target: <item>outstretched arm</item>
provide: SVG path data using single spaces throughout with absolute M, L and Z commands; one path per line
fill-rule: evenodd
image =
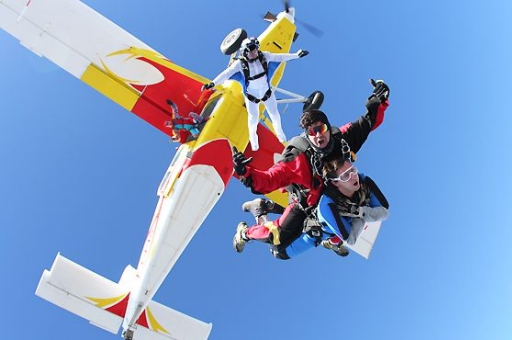
M 262 52 L 268 62 L 285 62 L 287 61 L 296 59 L 301 58 L 309 54 L 309 52 L 304 50 L 300 50 L 295 53 L 278 53 Z
M 212 82 L 214 86 L 218 85 L 222 83 L 231 77 L 235 74 L 235 73 L 243 71 L 241 69 L 241 65 L 239 60 L 238 60 L 234 62 L 217 76 Z
M 388 99 L 389 93 L 389 87 L 382 81 L 376 81 L 371 80 L 374 87 L 373 93 L 368 99 L 366 103 L 367 112 L 357 120 L 340 127 L 343 137 L 347 142 L 354 153 L 358 152 L 366 140 L 371 131 L 377 128 L 383 121 L 385 111 L 389 105 Z
M 252 160 L 252 158 L 246 158 L 244 154 L 233 148 L 233 167 L 235 172 L 244 185 L 251 188 L 254 193 L 266 194 L 294 183 L 308 187 L 310 187 L 313 176 L 306 156 L 302 153 L 293 159 L 279 162 L 266 170 L 259 170 L 248 165 Z
M 373 207 L 367 206 L 363 206 L 359 208 L 361 211 L 362 217 L 361 217 L 364 221 L 369 222 L 373 222 L 386 220 L 387 219 L 389 214 L 387 209 L 381 206 Z

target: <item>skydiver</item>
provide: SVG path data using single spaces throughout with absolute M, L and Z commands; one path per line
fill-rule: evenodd
M 285 208 L 284 212 L 277 220 L 259 223 L 249 228 L 244 221 L 239 224 L 233 240 L 233 246 L 236 252 L 242 252 L 247 242 L 253 239 L 273 244 L 272 253 L 277 259 L 289 259 L 285 249 L 302 234 L 304 222 L 311 213 L 317 204 L 324 186 L 322 178 L 322 169 L 324 161 L 341 157 L 350 153 L 352 160 L 355 160 L 355 155 L 363 145 L 371 131 L 375 130 L 383 121 L 384 113 L 388 106 L 389 88 L 382 80 L 377 81 L 371 80 L 373 91 L 366 103 L 367 112 L 357 120 L 345 125 L 340 128 L 332 127 L 325 113 L 319 110 L 304 111 L 300 119 L 300 126 L 305 130 L 302 134 L 293 138 L 283 152 L 283 159 L 265 171 L 256 169 L 248 165 L 252 159 L 248 159 L 234 148 L 233 163 L 235 173 L 240 177 L 241 181 L 255 193 L 266 194 L 284 187 L 290 194 L 290 204 Z
M 194 112 L 190 112 L 187 117 L 180 116 L 177 105 L 169 99 L 166 100 L 167 104 L 171 107 L 172 111 L 172 120 L 166 122 L 166 126 L 172 129 L 173 133 L 172 140 L 177 142 L 184 143 L 191 133 L 194 138 L 198 137 L 200 132 L 198 128 L 200 124 L 204 123 L 205 119 L 201 116 Z
M 241 45 L 240 52 L 241 56 L 222 72 L 211 82 L 203 85 L 202 90 L 209 89 L 229 79 L 234 79 L 241 83 L 245 99 L 245 103 L 248 114 L 248 125 L 250 142 L 252 150 L 255 151 L 259 149 L 259 145 L 257 133 L 257 127 L 259 120 L 259 103 L 263 103 L 271 119 L 276 135 L 280 142 L 285 142 L 287 139 L 281 125 L 281 120 L 277 105 L 277 101 L 270 84 L 274 72 L 281 63 L 291 60 L 301 58 L 309 54 L 309 52 L 304 50 L 300 50 L 295 53 L 279 53 L 263 52 L 259 50 L 259 42 L 255 37 L 244 39 Z
M 333 251 L 340 256 L 348 256 L 349 250 L 344 246 L 344 242 L 353 245 L 363 230 L 365 222 L 373 222 L 386 220 L 388 216 L 389 205 L 385 197 L 372 179 L 364 174 L 358 173 L 358 169 L 349 160 L 342 157 L 328 162 L 324 165 L 323 172 L 324 181 L 326 184 L 316 210 L 316 216 L 306 221 L 305 232 L 285 249 L 286 255 L 291 258 L 320 244 L 325 248 Z

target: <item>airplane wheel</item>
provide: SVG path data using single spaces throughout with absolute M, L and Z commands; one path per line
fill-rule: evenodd
M 221 52 L 226 55 L 230 55 L 235 52 L 239 49 L 243 40 L 247 38 L 247 32 L 241 28 L 237 28 L 231 32 L 225 37 L 220 46 Z
M 133 330 L 127 330 L 125 331 L 124 331 L 122 335 L 125 340 L 132 340 L 133 338 L 133 334 L 134 334 Z
M 324 94 L 320 91 L 314 91 L 308 98 L 303 107 L 303 112 L 321 108 L 324 98 Z

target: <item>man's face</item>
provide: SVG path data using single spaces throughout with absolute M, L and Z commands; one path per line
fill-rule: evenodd
M 337 169 L 336 174 L 337 178 L 332 179 L 331 182 L 344 194 L 349 195 L 359 190 L 360 186 L 359 178 L 358 174 L 358 170 L 353 164 L 346 160 L 341 167 Z
M 255 47 L 254 49 L 249 51 L 248 53 L 247 51 L 247 59 L 252 60 L 256 59 L 257 57 L 258 59 L 258 49 Z
M 309 126 L 306 131 L 308 138 L 316 147 L 320 148 L 324 148 L 328 145 L 330 138 L 330 132 L 325 123 L 321 122 L 316 122 Z

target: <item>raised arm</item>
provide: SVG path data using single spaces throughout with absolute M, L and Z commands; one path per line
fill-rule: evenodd
M 366 105 L 367 112 L 355 121 L 340 127 L 343 137 L 347 142 L 354 153 L 357 153 L 365 142 L 371 131 L 375 130 L 383 121 L 385 111 L 389 105 L 388 99 L 389 93 L 389 88 L 382 80 L 376 81 L 371 80 L 372 84 L 374 88 L 373 92 L 367 100 Z

